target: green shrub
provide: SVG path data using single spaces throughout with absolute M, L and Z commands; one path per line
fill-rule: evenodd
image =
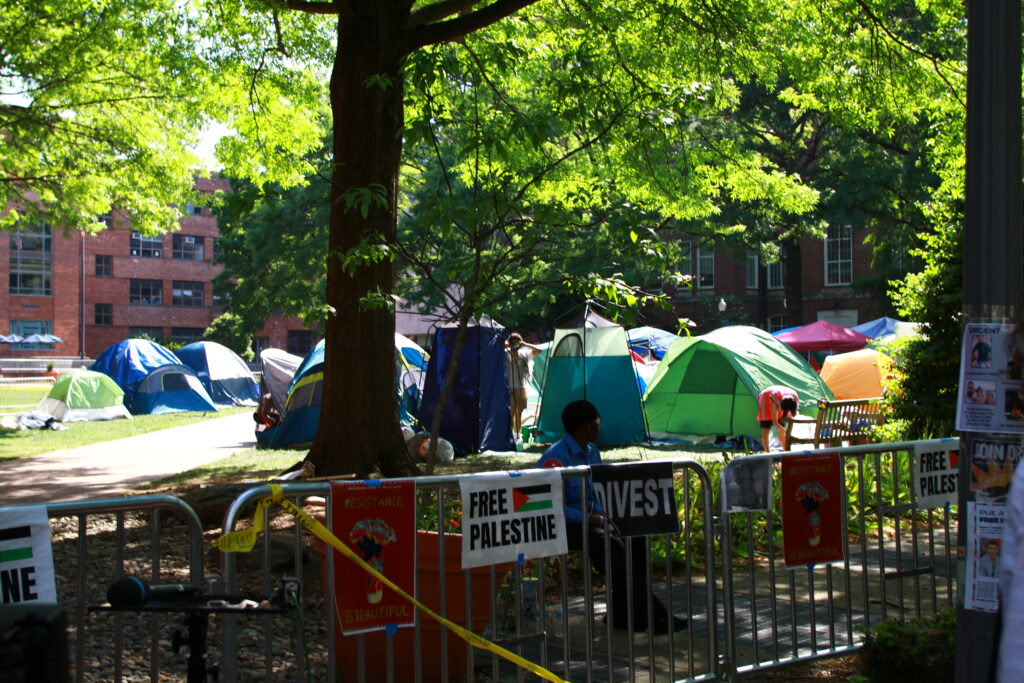
M 956 616 L 954 607 L 948 607 L 931 616 L 904 621 L 888 620 L 866 631 L 864 641 L 865 672 L 873 683 L 941 683 L 954 681 L 955 630 Z

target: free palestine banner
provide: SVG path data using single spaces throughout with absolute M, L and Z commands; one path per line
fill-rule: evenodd
M 949 444 L 942 441 L 920 442 L 915 445 L 914 471 L 913 482 L 916 502 L 920 508 L 939 507 L 957 504 L 959 475 L 959 453 L 957 449 L 949 449 Z
M 344 543 L 352 548 L 362 559 L 409 594 L 413 594 L 416 563 L 415 483 L 412 479 L 379 481 L 371 485 L 366 482 L 331 482 L 332 510 L 331 531 Z M 383 629 L 389 625 L 410 626 L 415 625 L 416 611 L 412 605 L 352 561 L 331 548 L 334 555 L 335 599 L 338 624 L 345 635 Z
M 0 605 L 29 604 L 57 604 L 49 522 L 45 506 L 31 506 L 0 512 Z
M 463 569 L 567 553 L 568 549 L 565 528 L 561 473 L 553 468 L 475 477 L 461 481 L 463 540 Z

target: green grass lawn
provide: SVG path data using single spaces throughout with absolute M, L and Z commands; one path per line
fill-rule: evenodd
M 52 387 L 51 383 L 44 384 L 22 384 L 0 385 L 0 414 L 9 413 L 23 412 L 32 408 L 47 395 Z
M 67 423 L 67 430 L 60 431 L 48 430 L 14 430 L 0 429 L 0 462 L 17 459 L 54 451 L 123 438 L 245 412 L 253 412 L 253 407 L 231 407 L 208 413 L 192 412 L 135 416 L 130 420 L 123 419 L 106 421 Z M 2 412 L 22 412 L 28 409 L 6 410 Z

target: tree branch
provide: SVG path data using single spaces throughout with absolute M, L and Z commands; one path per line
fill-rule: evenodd
M 488 26 L 510 15 L 518 10 L 533 4 L 539 0 L 497 0 L 489 5 L 454 19 L 428 25 L 419 25 L 411 27 L 406 34 L 406 49 L 410 52 L 427 45 L 453 41 L 473 32 Z
M 453 15 L 461 13 L 479 3 L 481 0 L 442 0 L 433 4 L 415 7 L 411 10 L 409 28 L 435 23 Z
M 283 4 L 287 9 L 298 11 L 311 14 L 330 15 L 340 14 L 340 6 L 335 2 L 322 2 L 310 0 L 285 0 Z

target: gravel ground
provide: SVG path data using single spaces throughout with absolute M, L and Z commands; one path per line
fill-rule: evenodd
M 83 615 L 84 627 L 80 644 L 77 637 L 78 610 L 77 589 L 80 561 L 78 518 L 52 518 L 51 523 L 58 596 L 67 614 L 72 672 L 81 664 L 85 681 L 113 681 L 120 674 L 125 681 L 150 681 L 151 665 L 157 662 L 160 681 L 186 681 L 188 649 L 184 646 L 174 653 L 175 630 L 187 639 L 184 616 L 178 613 L 158 615 L 88 611 Z M 91 515 L 87 518 L 85 557 L 86 608 L 106 603 L 106 589 L 118 576 L 117 567 L 123 563 L 123 575 L 136 576 L 149 583 L 172 584 L 189 583 L 185 526 L 161 514 L 159 541 L 159 581 L 153 579 L 154 548 L 151 513 L 125 513 L 120 542 L 116 515 Z M 238 669 L 240 681 L 300 681 L 297 656 L 301 649 L 296 633 L 294 613 L 284 616 L 238 616 Z M 305 567 L 302 607 L 305 637 L 310 653 L 312 681 L 326 681 L 326 619 L 318 566 L 315 561 Z M 222 618 L 211 617 L 206 640 L 209 666 L 215 666 L 221 661 Z M 258 581 L 247 581 L 241 567 L 239 572 L 241 593 L 249 595 L 267 595 Z M 208 556 L 204 572 L 208 575 L 219 573 L 218 559 Z M 268 677 L 264 648 L 268 632 L 272 656 Z M 210 548 L 217 531 L 207 532 L 203 547 Z M 123 658 L 114 661 L 119 644 L 123 647 Z

